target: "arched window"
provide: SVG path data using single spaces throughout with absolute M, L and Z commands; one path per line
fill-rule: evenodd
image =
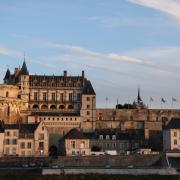
M 52 105 L 51 104 L 50 109 L 56 109 L 56 105 Z
M 61 105 L 60 104 L 59 109 L 65 109 L 65 106 L 63 105 Z
M 73 109 L 73 105 L 68 105 L 68 109 Z
M 101 140 L 103 140 L 103 135 L 100 135 L 99 138 Z
M 41 107 L 41 109 L 47 109 L 48 108 L 47 105 L 43 104 Z
M 116 135 L 112 135 L 112 140 L 116 140 Z
M 36 104 L 35 104 L 31 107 L 34 109 L 39 109 L 39 106 Z
M 110 138 L 110 136 L 108 135 L 106 135 L 106 140 L 109 140 Z

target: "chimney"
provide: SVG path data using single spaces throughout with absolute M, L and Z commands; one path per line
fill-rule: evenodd
M 15 77 L 19 75 L 19 68 L 15 68 L 14 72 L 15 76 Z
M 64 77 L 67 77 L 67 71 L 65 69 L 64 73 Z

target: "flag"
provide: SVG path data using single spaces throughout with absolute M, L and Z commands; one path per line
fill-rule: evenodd
M 150 96 L 150 101 L 153 102 L 155 100 L 151 97 Z
M 165 103 L 166 102 L 164 98 L 161 98 L 161 102 Z
M 177 102 L 177 99 L 173 97 L 172 98 L 172 102 Z

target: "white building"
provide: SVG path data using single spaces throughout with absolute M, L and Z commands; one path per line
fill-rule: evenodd
M 173 151 L 177 151 L 179 150 L 180 152 L 180 118 L 173 118 L 167 125 L 163 131 L 163 150 L 166 152 Z

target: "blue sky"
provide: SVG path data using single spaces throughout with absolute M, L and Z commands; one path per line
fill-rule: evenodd
M 148 105 L 150 96 L 155 100 L 151 105 L 152 108 L 161 108 L 161 97 L 165 98 L 167 103 L 163 104 L 163 108 L 172 108 L 171 97 L 179 99 L 179 102 L 173 104 L 173 108 L 180 108 L 180 67 L 180 0 L 79 0 L 33 0 L 29 1 L 19 0 L 2 0 L 0 4 L 0 75 L 1 83 L 8 65 L 12 71 L 14 67 L 22 64 L 24 52 L 26 55 L 26 59 L 29 69 L 32 74 L 63 74 L 63 70 L 67 69 L 69 75 L 80 75 L 82 70 L 85 70 L 86 77 L 91 80 L 97 95 L 97 107 L 115 107 L 117 98 L 121 104 L 129 101 L 134 101 L 137 95 L 137 87 L 140 86 L 143 100 Z M 108 97 L 108 101 L 106 105 L 106 97 Z

